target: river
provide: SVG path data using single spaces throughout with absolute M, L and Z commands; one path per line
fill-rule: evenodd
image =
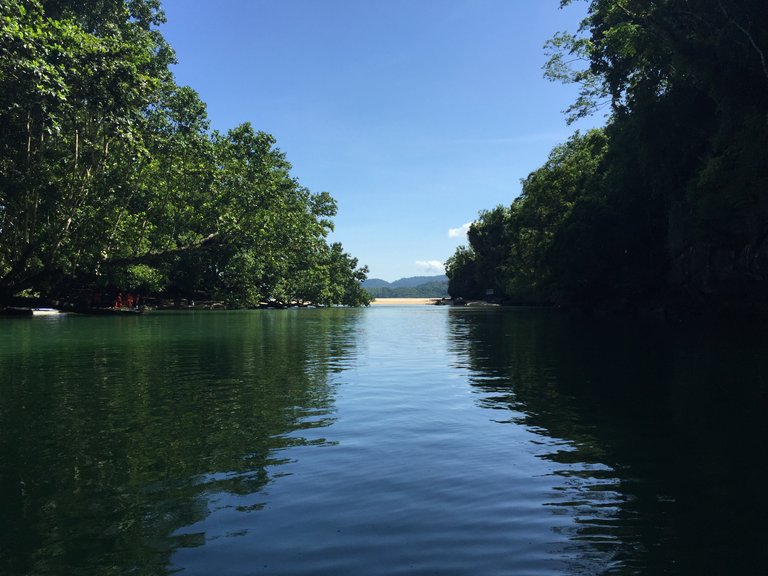
M 629 321 L 587 319 L 545 310 L 396 306 L 352 309 L 161 313 L 126 318 L 65 316 L 0 320 L 0 573 L 6 575 L 213 575 L 423 575 L 764 574 L 768 564 L 768 516 L 766 445 L 768 438 L 768 328 L 742 325 L 675 326 Z

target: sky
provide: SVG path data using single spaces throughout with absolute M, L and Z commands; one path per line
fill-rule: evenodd
M 575 100 L 576 88 L 544 80 L 545 42 L 559 31 L 576 31 L 586 8 L 582 2 L 561 10 L 557 0 L 163 0 L 168 22 L 160 29 L 178 55 L 173 70 L 179 84 L 192 86 L 207 104 L 212 127 L 223 132 L 248 120 L 256 129 L 272 134 L 293 166 L 293 175 L 312 192 L 328 191 L 339 203 L 331 241 L 338 241 L 369 270 L 369 277 L 392 281 L 402 277 L 441 274 L 445 260 L 466 240 L 466 229 L 481 210 L 509 204 L 520 192 L 520 180 L 545 162 L 551 149 L 578 129 L 583 130 L 603 123 L 603 118 L 591 118 L 568 127 L 563 110 Z

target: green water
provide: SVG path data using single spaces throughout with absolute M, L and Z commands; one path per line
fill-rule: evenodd
M 50 317 L 0 321 L 0 574 L 421 574 L 763 574 L 768 564 L 765 448 L 768 437 L 768 331 L 756 326 L 685 327 L 580 319 L 549 311 L 451 309 L 436 307 L 149 314 L 130 318 Z

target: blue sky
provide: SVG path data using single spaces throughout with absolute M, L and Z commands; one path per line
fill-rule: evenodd
M 559 0 L 216 0 L 163 0 L 168 22 L 161 30 L 177 52 L 176 79 L 196 89 L 207 104 L 212 126 L 223 131 L 245 121 L 275 136 L 300 182 L 314 192 L 328 191 L 340 204 L 333 239 L 370 268 L 369 276 L 391 280 L 407 276 L 442 273 L 440 266 L 466 238 L 458 231 L 482 210 L 509 203 L 520 193 L 520 179 L 543 164 L 553 146 L 565 140 L 574 130 L 603 123 L 601 117 L 568 127 L 561 112 L 575 99 L 575 88 L 549 82 L 542 77 L 545 41 L 559 30 L 576 31 L 585 9 L 582 2 L 560 11 Z

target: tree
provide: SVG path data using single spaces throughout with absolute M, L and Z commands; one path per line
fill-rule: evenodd
M 481 211 L 477 220 L 472 223 L 468 231 L 467 237 L 475 255 L 476 270 L 475 277 L 477 284 L 478 292 L 484 295 L 491 289 L 496 296 L 502 296 L 504 292 L 504 283 L 509 245 L 507 234 L 510 213 L 507 207 L 500 205 L 491 210 Z
M 762 300 L 768 280 L 763 271 L 768 258 L 765 191 L 768 187 L 765 151 L 768 146 L 768 68 L 766 61 L 768 34 L 758 23 L 768 20 L 768 5 L 761 1 L 705 0 L 693 7 L 686 0 L 668 0 L 664 2 L 599 0 L 590 3 L 590 11 L 578 35 L 560 38 L 560 47 L 589 62 L 589 71 L 571 74 L 571 80 L 597 82 L 612 102 L 610 171 L 612 197 L 623 202 L 621 214 L 635 213 L 644 227 L 625 217 L 654 249 L 645 251 L 645 257 L 632 264 L 636 272 L 670 279 L 670 288 L 696 300 Z M 551 61 L 553 71 L 562 70 L 563 51 Z M 664 267 L 650 265 L 649 259 L 664 261 Z
M 587 17 L 576 34 L 559 34 L 547 45 L 551 57 L 545 71 L 549 78 L 579 83 L 581 93 L 569 111 L 571 120 L 609 105 L 610 116 L 604 131 L 578 135 L 554 150 L 546 164 L 523 181 L 523 193 L 511 204 L 504 246 L 476 246 L 455 260 L 464 262 L 454 274 L 459 279 L 472 269 L 474 279 L 500 267 L 483 265 L 483 259 L 506 249 L 509 256 L 504 268 L 505 290 L 511 298 L 594 307 L 631 308 L 675 300 L 709 308 L 721 306 L 768 305 L 768 167 L 765 152 L 768 148 L 768 32 L 757 23 L 768 21 L 768 4 L 755 0 L 703 0 L 694 7 L 686 0 L 592 0 Z
M 490 211 L 483 211 L 468 232 L 469 248 L 460 247 L 446 265 L 451 283 L 448 289 L 452 295 L 476 298 L 484 295 L 486 289 L 493 288 L 496 296 L 520 303 L 559 303 L 576 297 L 571 278 L 565 281 L 565 268 L 582 267 L 583 262 L 572 253 L 562 253 L 558 247 L 568 245 L 562 237 L 583 224 L 580 220 L 588 214 L 576 207 L 601 198 L 604 193 L 602 182 L 603 162 L 608 140 L 603 131 L 594 130 L 582 135 L 577 133 L 564 144 L 555 148 L 545 164 L 522 181 L 522 192 L 509 207 L 499 206 Z M 597 242 L 591 249 L 585 248 L 584 256 L 591 259 L 601 247 Z
M 527 302 L 563 302 L 569 290 L 568 285 L 554 270 L 563 265 L 582 266 L 572 259 L 572 255 L 557 255 L 554 247 L 562 242 L 561 237 L 567 226 L 573 226 L 581 213 L 574 208 L 591 197 L 599 197 L 603 192 L 601 180 L 602 162 L 607 145 L 607 138 L 602 130 L 592 130 L 583 135 L 578 132 L 565 143 L 553 149 L 546 163 L 522 181 L 522 193 L 513 201 L 510 212 L 508 237 L 510 244 L 507 272 L 505 276 L 506 292 L 515 300 Z
M 93 270 L 104 257 L 102 253 L 134 193 L 147 152 L 143 135 L 143 111 L 154 101 L 162 84 L 171 77 L 167 70 L 168 55 L 159 45 L 157 35 L 128 22 L 124 28 L 99 37 L 87 32 L 72 19 L 56 20 L 46 17 L 40 2 L 15 0 L 2 7 L 2 48 L 0 62 L 0 122 L 4 127 L 0 143 L 0 201 L 2 208 L 0 255 L 0 291 L 7 295 L 35 287 L 50 287 L 64 276 L 76 276 L 80 270 Z
M 366 274 L 341 248 L 326 243 L 337 205 L 329 193 L 312 194 L 290 174 L 291 167 L 271 136 L 255 130 L 247 122 L 223 134 L 210 131 L 204 103 L 191 88 L 177 86 L 168 68 L 175 56 L 155 26 L 165 19 L 157 0 L 11 0 L 0 6 L 0 271 L 0 301 L 25 292 L 66 299 L 105 290 L 136 289 L 219 298 L 233 305 L 254 306 L 269 300 L 281 302 L 305 301 L 311 293 L 326 303 L 361 302 L 362 296 L 349 283 Z
M 454 298 L 481 298 L 483 294 L 480 287 L 477 272 L 476 256 L 471 247 L 459 246 L 453 255 L 447 259 L 445 266 L 446 274 L 449 278 L 448 291 L 450 296 Z

